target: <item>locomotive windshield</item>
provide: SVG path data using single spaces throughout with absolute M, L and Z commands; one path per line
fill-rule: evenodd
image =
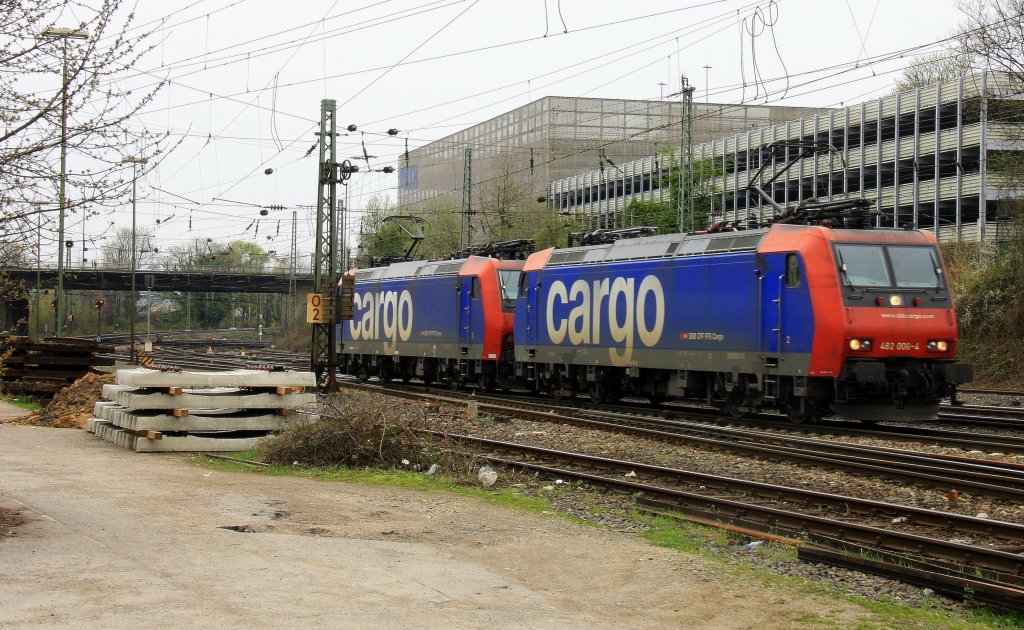
M 942 270 L 935 248 L 930 246 L 865 245 L 861 244 L 837 244 L 835 248 L 840 277 L 843 284 L 850 287 L 869 288 L 938 289 L 945 287 L 942 277 Z
M 891 280 L 882 247 L 877 245 L 837 245 L 836 249 L 841 278 L 846 285 L 860 287 L 891 287 Z
M 941 288 L 945 285 L 942 280 L 942 268 L 939 262 L 937 253 L 933 247 L 893 246 L 887 246 L 888 255 L 891 261 L 897 287 L 904 288 L 921 288 L 932 289 Z

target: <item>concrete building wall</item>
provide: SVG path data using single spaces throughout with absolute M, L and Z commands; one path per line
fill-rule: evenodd
M 461 209 L 466 179 L 466 149 L 470 149 L 470 192 L 474 226 L 485 224 L 495 189 L 503 180 L 515 179 L 523 192 L 521 204 L 536 203 L 537 197 L 546 197 L 549 183 L 589 169 L 616 173 L 616 167 L 672 147 L 678 151 L 681 135 L 682 103 L 670 101 L 647 101 L 548 96 L 413 150 L 400 170 L 398 201 L 401 212 L 428 214 L 439 209 Z M 803 108 L 695 103 L 693 134 L 695 142 L 705 142 L 728 133 L 736 133 L 816 113 L 821 110 Z

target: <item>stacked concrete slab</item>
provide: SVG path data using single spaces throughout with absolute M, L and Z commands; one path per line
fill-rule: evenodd
M 315 376 L 310 372 L 238 370 L 222 372 L 171 372 L 141 368 L 118 370 L 115 384 L 103 385 L 103 399 L 94 406 L 94 417 L 87 422 L 87 430 L 106 440 L 138 452 L 197 451 L 236 451 L 249 449 L 269 433 L 283 429 L 294 417 L 297 408 L 315 402 L 315 394 L 303 390 L 315 386 Z

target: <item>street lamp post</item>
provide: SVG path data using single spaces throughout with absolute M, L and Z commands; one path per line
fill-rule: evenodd
M 146 164 L 148 158 L 142 157 L 123 157 L 120 163 L 131 163 L 133 167 L 132 210 L 132 217 L 130 271 L 131 294 L 130 315 L 130 362 L 135 365 L 137 361 L 136 348 L 136 312 L 137 304 L 136 281 L 136 268 L 137 264 L 136 257 L 137 248 L 136 241 L 136 203 L 137 181 L 137 166 Z
M 60 175 L 59 196 L 58 253 L 58 281 L 55 313 L 56 317 L 55 334 L 60 337 L 63 327 L 63 310 L 65 305 L 63 284 L 64 276 L 64 238 L 66 192 L 67 98 L 68 71 L 67 66 L 67 39 L 85 39 L 89 36 L 86 31 L 81 29 L 50 27 L 41 33 L 41 37 L 47 39 L 64 39 L 63 52 L 62 76 L 61 111 Z

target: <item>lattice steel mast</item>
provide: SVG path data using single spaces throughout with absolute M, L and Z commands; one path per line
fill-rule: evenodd
M 313 292 L 322 296 L 333 296 L 337 278 L 337 184 L 341 176 L 336 151 L 336 100 L 324 98 L 321 102 L 321 118 L 319 135 L 318 192 L 314 263 L 313 268 Z M 311 370 L 316 374 L 318 385 L 322 388 L 330 390 L 336 389 L 337 349 L 337 334 L 331 304 L 324 304 L 324 312 L 330 314 L 325 323 L 312 323 L 311 354 Z

